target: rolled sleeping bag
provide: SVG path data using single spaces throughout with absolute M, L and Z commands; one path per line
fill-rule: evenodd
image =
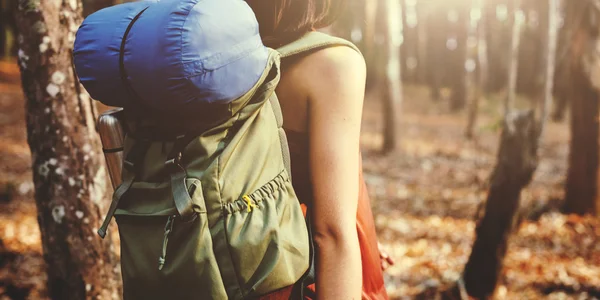
M 260 38 L 257 21 L 251 8 L 242 0 L 164 0 L 157 2 L 138 2 L 119 5 L 99 11 L 86 19 L 77 34 L 74 53 L 76 69 L 82 83 L 94 98 L 108 105 L 121 106 L 142 104 L 159 111 L 182 115 L 206 108 L 206 104 L 226 104 L 247 93 L 259 80 L 267 65 L 268 53 Z M 125 80 L 135 95 L 129 94 L 120 74 L 119 58 L 123 47 L 123 66 L 127 75 Z M 123 44 L 123 36 L 129 28 Z
M 122 4 L 103 9 L 87 17 L 77 31 L 73 52 L 75 68 L 80 81 L 84 86 L 92 98 L 96 99 L 109 106 L 124 107 L 129 96 L 121 78 L 119 64 L 119 55 L 123 37 L 129 25 L 136 16 L 154 2 L 148 1 L 141 1 Z

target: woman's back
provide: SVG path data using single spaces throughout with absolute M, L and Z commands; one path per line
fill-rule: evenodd
M 358 52 L 351 48 L 342 46 L 322 49 L 291 61 L 284 61 L 281 79 L 277 92 L 284 116 L 284 128 L 287 134 L 291 156 L 293 184 L 300 201 L 310 207 L 314 202 L 312 177 L 311 171 L 323 172 L 323 169 L 313 170 L 309 156 L 311 135 L 319 135 L 311 130 L 311 112 L 315 114 L 335 113 L 338 105 L 362 105 L 362 103 L 348 103 L 344 100 L 334 105 L 318 105 L 315 101 L 327 101 L 329 98 L 318 96 L 339 92 L 338 87 L 349 85 L 364 85 L 364 81 L 359 81 L 361 74 L 364 70 L 364 61 Z M 357 229 L 361 253 L 363 285 L 363 299 L 386 299 L 387 295 L 385 291 L 374 223 L 372 217 L 370 201 L 362 175 L 362 168 L 359 162 L 357 183 L 359 188 L 358 199 Z M 316 109 L 327 110 L 323 112 L 313 110 Z M 354 150 L 359 151 L 358 147 Z
M 378 278 L 380 294 L 368 295 L 373 298 L 386 298 L 379 261 L 373 271 L 363 263 L 365 250 L 361 251 L 361 244 L 365 246 L 364 239 L 357 234 L 357 221 L 361 222 L 361 214 L 357 219 L 357 210 L 365 206 L 361 190 L 359 146 L 362 108 L 366 78 L 366 66 L 361 54 L 349 47 L 321 47 L 326 44 L 314 44 L 314 52 L 303 55 L 287 56 L 283 61 L 281 82 L 276 91 L 283 111 L 284 127 L 291 143 L 292 167 L 294 185 L 301 201 L 306 203 L 312 220 L 315 251 L 317 298 L 322 299 L 361 299 L 363 285 L 368 286 L 370 278 Z M 311 31 L 331 25 L 346 6 L 345 0 L 246 0 L 258 19 L 262 40 L 268 47 L 286 49 Z M 371 240 L 375 240 L 373 226 L 369 226 L 372 233 Z M 372 224 L 372 214 L 365 218 Z M 366 248 L 377 249 L 376 243 Z M 368 275 L 363 282 L 363 273 Z

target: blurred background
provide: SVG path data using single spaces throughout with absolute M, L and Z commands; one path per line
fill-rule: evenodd
M 362 135 L 363 165 L 381 242 L 397 262 L 386 271 L 386 286 L 392 299 L 600 299 L 600 205 L 599 182 L 600 0 L 347 0 L 347 7 L 336 24 L 323 30 L 358 44 L 369 66 Z M 76 218 L 82 227 L 49 228 L 66 237 L 83 232 L 94 232 L 108 199 L 108 190 L 93 200 L 103 162 L 97 137 L 86 133 L 97 114 L 107 108 L 92 103 L 74 78 L 70 56 L 74 34 L 84 15 L 120 2 L 116 0 L 0 0 L 0 299 L 48 299 L 47 275 L 66 270 L 46 270 L 42 249 L 47 249 L 46 260 L 59 260 L 77 253 L 51 254 L 61 247 L 41 239 L 40 226 L 46 230 L 46 218 Z M 87 164 L 94 170 L 50 180 L 55 187 L 44 186 L 45 175 L 64 172 L 53 159 L 43 159 L 45 148 Z M 60 210 L 50 204 L 58 197 L 76 197 L 87 213 L 67 207 Z M 118 254 L 118 247 L 92 241 L 88 246 Z M 102 270 L 79 269 L 85 282 Z M 53 142 L 72 140 L 72 147 L 59 147 Z M 84 285 L 89 299 L 97 283 Z M 118 273 L 117 263 L 105 263 L 107 269 Z M 113 283 L 109 295 L 119 294 Z

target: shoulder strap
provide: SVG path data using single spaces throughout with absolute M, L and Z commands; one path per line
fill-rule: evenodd
M 344 46 L 349 47 L 360 53 L 360 50 L 352 43 L 342 38 L 334 37 L 324 33 L 316 31 L 311 31 L 299 39 L 277 49 L 283 59 L 297 55 L 304 54 L 321 49 L 338 46 Z

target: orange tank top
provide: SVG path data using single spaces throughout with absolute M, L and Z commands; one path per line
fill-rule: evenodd
M 388 299 L 384 284 L 383 273 L 381 269 L 381 263 L 377 243 L 377 239 L 374 221 L 369 198 L 362 172 L 362 163 L 361 161 L 359 175 L 359 194 L 357 220 L 357 230 L 361 251 L 363 286 L 363 291 L 362 298 L 368 300 L 379 300 Z M 290 151 L 292 174 L 292 183 L 300 201 L 304 204 L 311 205 L 313 200 L 312 187 L 310 179 L 310 175 L 308 151 L 308 136 L 304 133 L 295 132 L 290 130 L 286 130 Z M 284 289 L 260 299 L 285 299 L 289 298 L 291 289 Z

